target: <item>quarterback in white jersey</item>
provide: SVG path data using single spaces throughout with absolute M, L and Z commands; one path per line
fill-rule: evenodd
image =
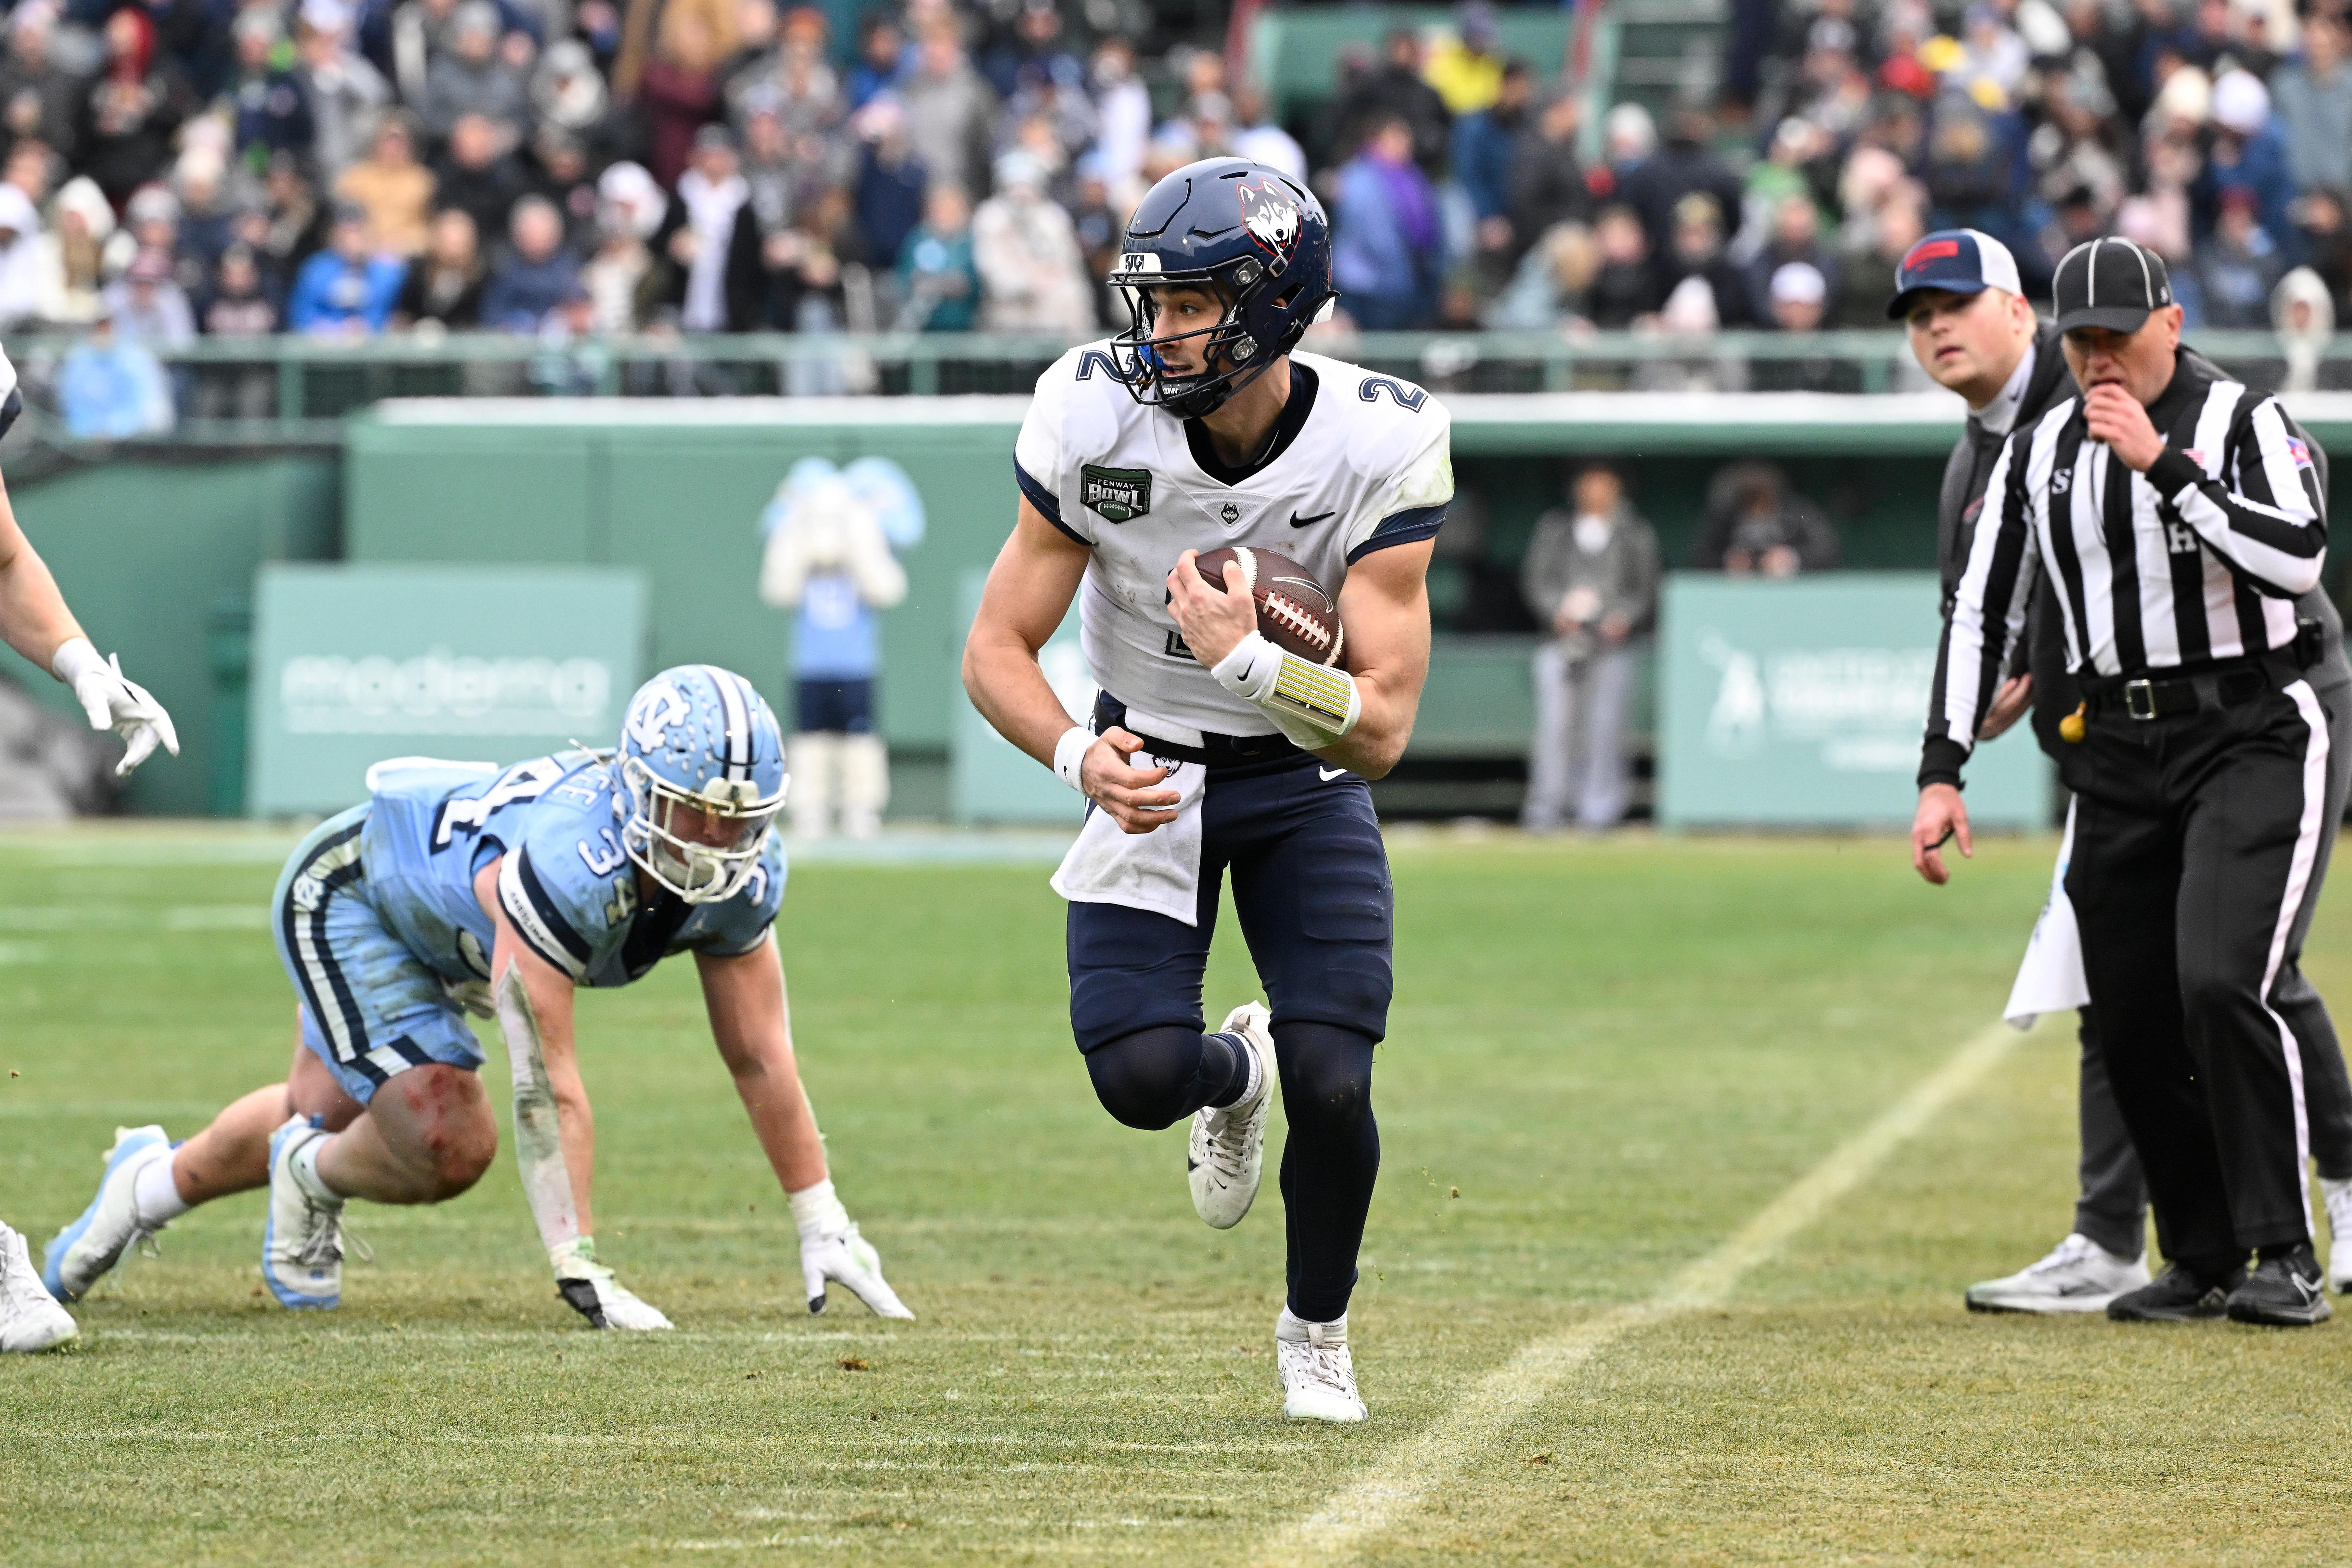
M 1276 1363 L 1292 1418 L 1363 1420 L 1348 1336 L 1347 1308 L 1380 1154 L 1369 1079 L 1391 993 L 1392 886 L 1367 783 L 1393 767 L 1410 735 L 1429 658 L 1426 567 L 1453 489 L 1445 410 L 1422 388 L 1295 348 L 1306 326 L 1331 305 L 1328 224 L 1312 195 L 1277 170 L 1223 157 L 1190 164 L 1155 184 L 1130 221 L 1118 273 L 1134 323 L 1118 338 L 1073 350 L 1043 376 L 1013 454 L 1021 498 L 1013 531 L 992 569 L 964 657 L 966 689 L 994 727 L 1089 799 L 1084 827 L 1053 884 L 1067 899 L 1073 1029 L 1099 1100 L 1122 1123 L 1152 1130 L 1192 1117 L 1188 1173 L 1196 1212 L 1219 1228 L 1239 1223 L 1255 1197 L 1271 1089 L 1279 1080 L 1290 1129 L 1280 1172 L 1288 1240 L 1288 1298 L 1276 1323 Z M 1229 545 L 1292 558 L 1339 607 L 1339 668 L 1312 663 L 1264 637 L 1244 571 L 1225 565 L 1222 593 L 1199 575 L 1198 554 Z M 1245 1002 L 1206 1034 L 1200 989 L 1225 873 L 1269 1005 Z M 1076 597 L 1085 652 L 1100 690 L 1089 724 L 1063 710 L 1036 659 Z
M 1090 552 L 1078 595 L 1087 662 L 1099 685 L 1153 715 L 1190 728 L 1241 735 L 1275 733 L 1276 726 L 1264 710 L 1220 685 L 1185 644 L 1170 604 L 1169 579 L 1182 553 L 1228 545 L 1271 549 L 1293 559 L 1338 600 L 1355 561 L 1388 546 L 1433 538 L 1452 493 L 1448 415 L 1423 389 L 1313 353 L 1290 353 L 1291 395 L 1279 410 L 1270 443 L 1255 464 L 1223 463 L 1205 424 L 1134 400 L 1119 377 L 1111 343 L 1073 349 L 1043 375 L 1015 447 L 1016 477 L 1031 506 Z

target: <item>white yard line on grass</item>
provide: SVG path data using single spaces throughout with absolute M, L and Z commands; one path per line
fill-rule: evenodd
M 2004 1024 L 1994 1024 L 1965 1042 L 1944 1064 L 1864 1129 L 1839 1146 L 1717 1247 L 1676 1272 L 1649 1299 L 1527 1344 L 1506 1363 L 1488 1373 L 1431 1426 L 1395 1447 L 1372 1473 L 1337 1494 L 1306 1520 L 1277 1531 L 1257 1552 L 1257 1562 L 1272 1564 L 1342 1561 L 1451 1479 L 1601 1351 L 1639 1328 L 1721 1303 L 1748 1274 L 1868 1177 L 1893 1152 L 1983 1079 L 2023 1037 Z

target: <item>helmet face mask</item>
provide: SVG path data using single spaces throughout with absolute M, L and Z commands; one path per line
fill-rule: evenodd
M 1167 175 L 1147 195 L 1129 225 L 1122 255 L 1109 279 L 1128 305 L 1130 325 L 1114 342 L 1130 351 L 1125 382 L 1137 401 L 1195 419 L 1213 413 L 1289 350 L 1330 301 L 1328 225 L 1313 195 L 1278 172 L 1235 157 L 1203 160 Z M 1202 298 L 1223 306 L 1214 322 L 1169 331 L 1163 314 L 1195 314 Z
M 779 727 L 765 703 L 741 677 L 708 666 L 682 666 L 653 678 L 634 696 L 622 729 L 616 772 L 620 788 L 614 801 L 623 851 L 660 889 L 689 903 L 721 901 L 740 891 L 759 870 L 789 784 Z
M 1113 279 L 1129 308 L 1131 328 L 1119 341 L 1134 344 L 1136 366 L 1129 389 L 1142 401 L 1160 404 L 1183 417 L 1199 417 L 1212 412 L 1244 385 L 1271 361 L 1271 355 L 1253 366 L 1235 363 L 1235 354 L 1245 333 L 1236 315 L 1233 292 L 1213 278 L 1129 286 L 1118 283 Z M 1193 326 L 1190 322 L 1207 316 L 1209 325 Z
M 632 806 L 622 834 L 624 851 L 661 887 L 689 903 L 723 900 L 741 889 L 762 856 L 783 800 L 782 790 L 764 801 L 749 784 L 730 791 L 715 779 L 699 794 L 690 794 L 656 774 L 640 758 L 629 758 L 623 763 L 623 784 Z

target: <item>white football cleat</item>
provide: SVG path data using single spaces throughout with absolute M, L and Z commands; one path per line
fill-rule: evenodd
M 27 1245 L 21 1235 L 0 1222 L 0 1352 L 34 1352 L 47 1350 L 77 1337 L 79 1328 L 32 1268 Z
M 584 1240 L 562 1250 L 556 1260 L 556 1279 L 560 1296 L 595 1329 L 646 1331 L 672 1330 L 675 1324 L 661 1311 L 620 1285 L 613 1269 L 596 1260 L 591 1242 Z
M 1971 1311 L 2011 1311 L 2052 1314 L 2102 1312 L 2114 1298 L 2147 1285 L 2151 1279 L 2144 1259 L 2126 1259 L 2115 1255 L 2077 1232 L 2067 1236 L 2050 1254 L 2015 1275 L 1972 1285 L 1966 1293 L 1966 1304 Z
M 2329 1239 L 2329 1258 L 2326 1279 L 2326 1284 L 2340 1293 L 2352 1293 L 2352 1179 L 2332 1180 L 2322 1176 L 2320 1182 L 2328 1223 Z
M 1276 1363 L 1286 1396 L 1284 1410 L 1286 1418 L 1343 1424 L 1365 1421 L 1368 1413 L 1357 1389 L 1346 1337 L 1346 1316 L 1331 1323 L 1307 1322 L 1294 1316 L 1286 1306 L 1276 1322 Z
M 915 1317 L 884 1278 L 877 1250 L 862 1237 L 854 1222 L 843 1231 L 803 1238 L 801 1256 L 810 1313 L 816 1314 L 825 1310 L 827 1280 L 838 1281 L 856 1295 L 877 1317 L 910 1321 Z
M 171 1144 L 160 1125 L 137 1128 L 118 1128 L 95 1198 L 76 1221 L 50 1240 L 45 1248 L 42 1281 L 48 1293 L 61 1302 L 78 1300 L 136 1244 L 147 1240 L 160 1228 L 141 1223 L 134 1196 L 138 1177 L 154 1160 L 171 1158 Z
M 266 1284 L 281 1305 L 293 1309 L 331 1310 L 339 1307 L 344 1253 L 342 1220 L 344 1199 L 319 1196 L 307 1190 L 292 1168 L 293 1155 L 309 1145 L 331 1135 L 298 1113 L 277 1130 L 270 1142 L 268 1219 L 265 1232 L 262 1268 Z
M 1232 1228 L 1248 1213 L 1260 1184 L 1264 1133 L 1275 1086 L 1276 1062 L 1267 1008 L 1255 1001 L 1232 1010 L 1218 1032 L 1238 1037 L 1255 1059 L 1255 1090 L 1227 1108 L 1202 1107 L 1193 1114 L 1188 1151 L 1188 1178 L 1196 1212 L 1206 1224 L 1219 1229 Z

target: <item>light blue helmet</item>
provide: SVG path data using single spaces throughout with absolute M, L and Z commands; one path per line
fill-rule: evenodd
M 617 763 L 624 814 L 621 835 L 624 850 L 656 882 L 689 903 L 721 900 L 740 890 L 759 863 L 789 784 L 780 728 L 769 706 L 743 677 L 710 665 L 686 665 L 667 669 L 642 685 L 631 700 L 621 730 Z

